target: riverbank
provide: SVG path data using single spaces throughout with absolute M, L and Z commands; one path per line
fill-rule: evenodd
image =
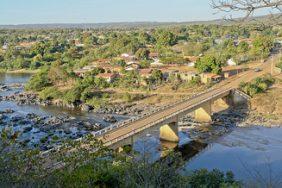
M 12 70 L 6 70 L 2 69 L 1 68 L 0 73 L 16 74 L 35 74 L 39 72 L 38 68 L 37 70 L 24 69 Z

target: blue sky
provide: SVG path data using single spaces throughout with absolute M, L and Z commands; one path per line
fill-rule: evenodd
M 188 21 L 211 20 L 216 18 L 220 18 L 223 16 L 218 14 L 214 15 L 215 11 L 210 6 L 210 0 L 0 0 L 0 25 L 9 24 L 23 24 L 46 23 L 93 23 L 116 22 L 122 22 L 129 21 L 127 22 L 142 21 L 158 21 L 162 22 L 169 21 Z

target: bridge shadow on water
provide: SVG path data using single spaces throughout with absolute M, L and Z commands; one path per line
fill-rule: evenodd
M 218 109 L 213 115 L 213 122 L 208 124 L 203 124 L 199 127 L 195 127 L 194 130 L 188 130 L 184 132 L 189 135 L 190 141 L 186 142 L 183 144 L 174 143 L 163 141 L 161 143 L 162 149 L 161 160 L 165 158 L 169 152 L 178 152 L 181 156 L 184 161 L 189 161 L 196 157 L 203 152 L 209 149 L 211 145 L 215 140 L 232 132 L 237 125 L 245 121 L 249 114 L 249 110 L 250 106 L 248 103 L 243 103 L 235 107 L 224 109 Z M 196 137 L 190 137 L 193 131 L 195 135 L 199 134 L 200 140 Z M 206 137 L 206 140 L 201 138 Z

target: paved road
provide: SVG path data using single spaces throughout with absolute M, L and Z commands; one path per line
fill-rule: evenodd
M 257 72 L 253 69 L 239 74 L 223 81 L 218 86 L 211 90 L 190 99 L 173 107 L 170 107 L 161 111 L 152 114 L 152 115 L 130 123 L 124 126 L 108 132 L 104 135 L 99 138 L 104 143 L 109 146 L 111 142 L 115 142 L 118 139 L 125 136 L 129 133 L 133 133 L 134 131 L 139 129 L 147 125 L 155 122 L 163 118 L 165 118 L 172 114 L 184 109 L 188 109 L 192 107 L 192 106 L 201 102 L 208 98 L 212 97 L 216 95 L 221 92 L 228 90 L 237 88 L 242 81 L 247 82 L 252 80 L 257 77 L 261 76 L 267 73 L 270 73 L 271 69 L 271 65 L 272 59 L 264 63 L 259 64 L 258 66 L 262 71 Z

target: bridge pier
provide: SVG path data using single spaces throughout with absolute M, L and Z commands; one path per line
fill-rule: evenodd
M 171 142 L 177 142 L 179 141 L 178 132 L 178 124 L 177 122 L 173 122 L 171 123 L 170 123 L 166 125 L 161 126 L 160 129 L 160 139 L 163 140 Z
M 211 119 L 212 112 L 211 103 L 210 101 L 205 103 L 202 106 L 196 110 L 195 111 L 195 120 L 199 122 L 202 122 L 207 123 L 212 122 L 212 117 Z
M 216 105 L 220 107 L 228 109 L 226 108 L 228 108 L 232 105 L 230 99 L 227 97 L 223 97 L 225 98 L 220 98 L 214 101 L 214 105 Z

